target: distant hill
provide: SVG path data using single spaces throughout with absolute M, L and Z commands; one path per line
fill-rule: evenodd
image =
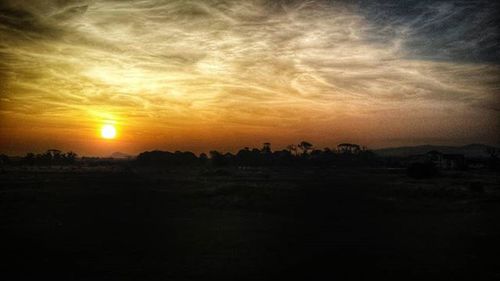
M 111 154 L 110 157 L 116 159 L 129 159 L 134 157 L 131 155 L 120 152 L 115 152 Z
M 424 154 L 430 151 L 435 150 L 447 154 L 462 154 L 466 157 L 471 158 L 475 158 L 488 157 L 490 156 L 486 153 L 486 149 L 491 147 L 491 146 L 480 144 L 471 144 L 463 146 L 442 146 L 432 145 L 410 146 L 404 147 L 386 148 L 374 150 L 375 153 L 381 156 L 404 157 L 412 155 Z

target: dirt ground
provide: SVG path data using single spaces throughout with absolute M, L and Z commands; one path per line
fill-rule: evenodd
M 381 278 L 388 280 L 500 280 L 500 176 L 488 171 L 445 172 L 436 179 L 417 180 L 407 177 L 404 170 L 393 169 L 279 168 L 226 169 L 208 168 L 143 168 L 118 166 L 114 167 L 70 168 L 5 168 L 0 174 L 0 232 L 2 236 L 0 250 L 5 261 L 0 264 L 0 280 L 276 280 L 281 277 L 290 280 L 369 280 Z

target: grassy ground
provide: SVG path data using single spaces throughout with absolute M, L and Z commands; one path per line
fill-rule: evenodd
M 165 169 L 107 167 L 74 169 L 49 168 L 43 169 L 7 169 L 0 174 L 0 231 L 3 237 L 0 250 L 7 261 L 0 265 L 0 280 L 56 279 L 61 280 L 202 280 L 218 278 L 224 280 L 254 280 L 338 278 L 345 280 L 371 279 L 376 278 L 407 280 L 437 279 L 446 280 L 500 280 L 500 263 L 497 257 L 500 246 L 500 177 L 488 171 L 448 172 L 435 179 L 417 180 L 408 178 L 402 170 L 372 169 L 316 169 L 312 168 L 222 169 L 195 168 Z M 476 191 L 479 185 L 484 191 Z

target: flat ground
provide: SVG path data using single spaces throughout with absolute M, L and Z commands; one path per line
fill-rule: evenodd
M 370 169 L 268 168 L 264 169 L 168 168 L 127 168 L 116 166 L 87 168 L 6 168 L 0 175 L 0 232 L 3 237 L 0 243 L 0 251 L 5 261 L 0 264 L 0 280 L 208 280 L 275 280 L 282 278 L 297 280 L 334 280 L 352 280 L 381 278 L 399 280 L 500 280 L 500 177 L 489 171 L 448 172 L 435 179 L 417 180 L 406 177 L 404 170 Z M 483 192 L 473 191 L 478 185 L 484 188 Z

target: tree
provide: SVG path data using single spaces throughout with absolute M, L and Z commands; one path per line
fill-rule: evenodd
M 209 152 L 211 161 L 213 165 L 218 166 L 224 166 L 226 163 L 224 155 L 219 152 L 215 150 Z
M 61 161 L 62 156 L 61 151 L 56 149 L 50 149 L 46 151 L 47 156 L 48 154 L 47 159 L 49 159 L 50 164 L 56 164 Z
M 293 164 L 294 159 L 294 155 L 292 155 L 291 151 L 286 149 L 279 151 L 274 151 L 273 154 L 273 164 L 282 165 L 289 165 Z
M 297 146 L 292 144 L 290 145 L 289 146 L 288 144 L 287 149 L 292 155 L 297 156 L 298 152 L 297 154 Z
M 64 161 L 65 162 L 68 164 L 73 164 L 75 162 L 77 155 L 77 154 L 71 151 L 67 152 L 67 153 L 63 155 Z
M 357 154 L 361 151 L 361 147 L 359 145 L 355 144 L 346 143 L 342 143 L 337 146 L 337 149 L 339 153 L 348 154 Z
M 264 143 L 263 144 L 262 153 L 266 154 L 270 154 L 272 153 L 271 148 L 271 143 L 267 142 L 266 142 Z
M 302 151 L 302 155 L 304 156 L 308 154 L 311 149 L 312 151 L 313 146 L 312 144 L 306 141 L 302 141 L 298 146 Z
M 25 157 L 23 158 L 23 162 L 28 165 L 34 165 L 35 163 L 35 154 L 33 153 L 27 153 Z
M 203 153 L 202 152 L 199 156 L 199 161 L 200 159 L 201 164 L 203 164 L 207 163 L 208 159 L 208 158 L 207 154 Z

